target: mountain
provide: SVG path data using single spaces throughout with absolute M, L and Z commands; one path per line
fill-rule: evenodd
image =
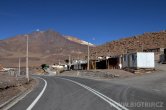
M 60 33 L 52 31 L 53 30 L 49 30 L 45 31 L 33 32 L 29 34 L 27 34 L 29 37 L 29 60 L 30 66 L 38 66 L 42 64 L 43 63 L 52 64 L 60 62 L 64 62 L 64 59 L 68 59 L 69 55 L 73 56 L 71 57 L 73 58 L 77 58 L 75 57 L 80 56 L 87 52 L 87 46 L 81 44 L 73 41 L 69 40 L 60 34 Z M 27 39 L 26 35 L 18 35 L 18 36 L 6 39 L 7 40 L 0 40 L 0 64 L 7 66 L 17 66 L 18 64 L 18 58 L 21 57 L 22 61 L 22 66 L 25 66 L 26 46 L 26 39 Z
M 96 56 L 107 56 L 109 55 L 114 56 L 122 54 L 125 54 L 127 52 L 133 52 L 145 50 L 150 49 L 162 48 L 166 48 L 166 31 L 162 31 L 160 32 L 155 32 L 143 33 L 145 34 L 130 37 L 121 39 L 116 41 L 112 41 L 102 45 L 95 47 L 97 48 L 92 48 L 90 52 L 91 52 L 91 58 L 96 58 Z
M 65 37 L 69 40 L 83 45 L 88 45 L 89 44 L 89 46 L 95 47 L 95 45 L 91 43 L 86 42 L 86 41 L 78 39 L 78 38 L 71 36 L 63 36 Z

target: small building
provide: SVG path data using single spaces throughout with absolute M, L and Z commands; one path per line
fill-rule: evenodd
M 164 51 L 160 56 L 160 63 L 166 63 L 166 49 L 165 47 Z
M 85 60 L 73 60 L 71 64 L 70 70 L 71 69 L 72 70 L 85 70 L 87 67 L 87 61 Z
M 121 69 L 119 66 L 120 63 L 121 65 L 121 55 L 117 56 L 113 56 L 108 59 L 108 69 Z
M 96 59 L 90 61 L 90 69 L 107 69 L 108 67 L 108 57 L 106 56 L 101 56 Z
M 142 69 L 150 68 L 148 69 L 153 68 L 155 68 L 155 63 L 154 52 L 137 52 L 135 53 L 130 53 L 123 55 L 122 60 L 122 68 L 132 68 L 137 69 L 141 68 L 139 69 L 144 68 Z
M 91 60 L 90 63 L 91 67 L 90 65 L 91 69 L 119 69 L 120 57 L 121 56 L 101 56 L 100 58 L 99 56 L 97 60 Z
M 164 48 L 153 48 L 149 49 L 145 49 L 142 51 L 147 52 L 154 52 L 155 60 L 156 64 L 157 63 L 161 61 L 161 56 L 164 55 Z

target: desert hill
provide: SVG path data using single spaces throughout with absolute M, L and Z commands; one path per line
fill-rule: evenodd
M 69 55 L 71 55 L 73 59 L 74 58 L 81 55 L 87 51 L 87 46 L 73 41 L 69 40 L 60 34 L 60 33 L 52 31 L 53 30 L 49 30 L 45 31 L 33 32 L 29 34 L 27 34 L 29 37 L 29 54 L 30 60 L 29 62 L 31 66 L 41 65 L 41 63 L 45 63 L 49 64 L 50 63 L 54 64 L 55 63 L 64 62 L 64 59 L 67 59 Z M 21 57 L 23 65 L 25 64 L 26 48 L 26 35 L 18 35 L 18 36 L 10 38 L 3 40 L 0 41 L 0 64 L 7 66 L 17 66 L 18 62 L 18 58 Z
M 96 56 L 113 56 L 127 53 L 128 52 L 142 51 L 143 50 L 159 48 L 166 48 L 166 31 L 162 31 L 160 32 L 153 32 L 145 33 L 141 35 L 135 36 L 130 37 L 121 39 L 116 41 L 112 41 L 102 45 L 96 47 L 91 49 L 91 58 L 96 58 Z

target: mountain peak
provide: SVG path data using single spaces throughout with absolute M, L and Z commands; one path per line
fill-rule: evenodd
M 1 60 L 0 60 L 0 64 L 2 64 L 10 66 L 9 64 L 11 64 L 11 66 L 15 65 L 19 62 L 17 62 L 18 57 L 25 57 L 26 47 L 26 35 L 30 36 L 29 37 L 29 57 L 34 60 L 32 61 L 32 66 L 35 65 L 40 65 L 41 63 L 45 63 L 50 64 L 58 62 L 59 60 L 64 61 L 67 57 L 68 59 L 68 55 L 72 55 L 73 57 L 76 56 L 80 55 L 80 51 L 82 54 L 86 52 L 87 48 L 86 46 L 76 42 L 69 40 L 59 33 L 52 30 L 48 30 L 46 31 L 35 31 L 31 33 L 17 36 L 12 38 L 0 41 L 0 59 L 7 59 L 5 61 Z
M 66 38 L 71 41 L 84 45 L 88 45 L 89 43 L 89 46 L 95 47 L 95 45 L 86 41 L 82 40 L 72 36 L 63 36 Z

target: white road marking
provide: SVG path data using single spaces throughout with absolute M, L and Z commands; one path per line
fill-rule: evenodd
M 129 110 L 129 109 L 123 106 L 117 102 L 115 101 L 103 94 L 87 86 L 72 80 L 64 78 L 60 78 L 62 79 L 70 81 L 88 90 L 96 95 L 108 103 L 112 106 L 116 108 L 118 110 Z
M 26 110 L 31 110 L 35 105 L 41 97 L 46 89 L 47 85 L 47 81 L 45 79 L 38 77 L 38 78 L 42 79 L 45 83 L 45 84 L 42 90 L 38 96 L 36 98 Z
M 160 92 L 160 90 L 156 89 L 152 89 L 153 91 Z
M 3 107 L 3 110 L 8 110 L 16 104 L 30 93 L 32 90 L 29 90 L 29 91 L 24 94 L 23 94 L 17 98 L 16 98 L 14 102 L 10 103 L 10 101 L 6 103 L 9 103 L 7 106 Z M 11 99 L 12 100 L 14 100 L 15 97 Z M 20 95 L 20 94 L 19 93 L 19 95 Z M 16 97 L 17 97 L 17 96 L 16 95 Z

